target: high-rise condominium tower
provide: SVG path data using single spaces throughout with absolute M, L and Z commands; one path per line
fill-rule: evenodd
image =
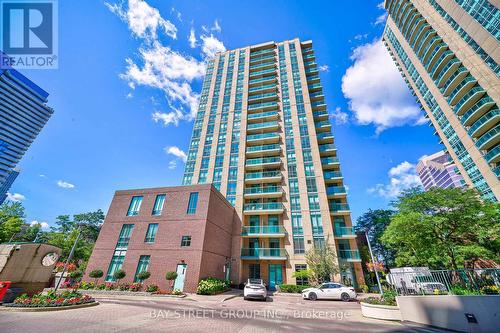
M 335 249 L 342 269 L 341 278 L 346 283 L 362 283 L 363 277 L 345 189 L 330 124 L 311 41 L 303 42 L 296 39 L 279 43 L 271 42 L 224 52 L 209 61 L 188 155 L 183 184 L 212 183 L 234 205 L 240 221 L 233 229 L 232 269 L 231 276 L 233 281 L 243 281 L 248 278 L 263 278 L 272 288 L 276 283 L 304 283 L 292 277 L 293 271 L 306 269 L 305 252 L 313 246 L 322 246 L 327 242 Z
M 410 88 L 417 97 L 435 129 L 468 185 L 476 188 L 484 199 L 498 201 L 500 197 L 500 112 L 498 106 L 500 102 L 500 22 L 499 0 L 385 0 L 385 7 L 389 14 L 383 38 L 386 45 Z
M 46 105 L 47 101 L 48 93 L 46 92 L 20 73 L 13 69 L 0 69 L 0 204 L 5 198 L 7 192 L 18 174 L 14 169 L 24 154 L 53 113 L 53 109 Z
M 464 181 L 460 174 L 456 173 L 456 165 L 451 161 L 448 153 L 441 151 L 432 155 L 422 158 L 417 165 L 416 169 L 423 186 L 425 190 L 435 187 L 443 188 L 460 187 L 464 186 Z

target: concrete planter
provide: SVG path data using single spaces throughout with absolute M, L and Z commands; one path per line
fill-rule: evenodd
M 395 306 L 378 305 L 360 302 L 361 306 L 362 316 L 370 318 L 388 320 L 397 321 L 401 321 L 402 319 L 401 313 L 399 307 Z
M 186 294 L 177 295 L 165 294 L 159 294 L 148 292 L 141 291 L 133 292 L 129 291 L 109 290 L 94 290 L 90 289 L 88 290 L 84 290 L 82 291 L 86 292 L 84 293 L 94 297 L 105 296 L 142 296 L 165 297 L 182 298 L 186 297 Z

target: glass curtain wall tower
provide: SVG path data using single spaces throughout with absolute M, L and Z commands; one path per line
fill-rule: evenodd
M 335 249 L 342 271 L 339 277 L 343 282 L 353 285 L 364 283 L 347 197 L 321 84 L 311 40 L 304 42 L 296 39 L 279 43 L 271 42 L 220 53 L 207 63 L 207 71 L 203 85 L 198 113 L 196 117 L 183 180 L 183 185 L 211 183 L 234 205 L 241 224 L 234 227 L 231 280 L 241 282 L 248 278 L 263 278 L 271 288 L 280 283 L 307 283 L 292 277 L 294 271 L 306 268 L 305 252 L 313 246 L 323 246 L 327 242 Z
M 483 199 L 495 201 L 500 200 L 500 112 L 498 106 L 500 102 L 500 42 L 500 12 L 497 1 L 475 0 L 385 0 L 385 7 L 389 14 L 383 40 L 408 85 L 420 103 L 441 141 L 457 166 L 466 183 L 478 190 Z

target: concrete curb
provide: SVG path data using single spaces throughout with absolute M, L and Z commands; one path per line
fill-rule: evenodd
M 83 308 L 95 306 L 99 305 L 99 302 L 95 301 L 96 302 L 82 304 L 65 306 L 51 307 L 10 307 L 2 306 L 0 307 L 0 311 L 21 312 L 40 312 L 61 311 L 66 310 Z
M 221 302 L 224 302 L 228 300 L 233 299 L 237 297 L 239 297 L 243 295 L 241 292 L 240 294 L 238 294 L 230 295 L 222 299 Z

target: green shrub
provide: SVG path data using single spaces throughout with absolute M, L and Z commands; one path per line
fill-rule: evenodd
M 95 287 L 95 286 L 94 282 L 88 282 L 82 281 L 80 284 L 80 289 L 88 290 L 96 288 Z
M 480 295 L 481 293 L 479 291 L 470 289 L 469 288 L 458 285 L 454 285 L 453 287 L 452 285 L 450 292 L 455 295 Z
M 89 277 L 95 279 L 94 281 L 94 285 L 97 285 L 97 280 L 102 277 L 103 277 L 104 274 L 102 270 L 98 269 L 94 269 L 96 270 L 92 270 L 89 274 Z
M 117 283 L 126 276 L 126 272 L 123 270 L 121 269 L 117 269 L 119 270 L 115 271 L 113 275 L 116 280 L 117 278 Z
M 481 288 L 481 292 L 482 294 L 491 295 L 496 295 L 500 294 L 500 287 L 498 286 L 483 286 L 485 287 Z
M 138 272 L 137 278 L 141 281 L 143 281 L 149 278 L 151 274 L 149 274 L 151 273 L 147 271 L 143 271 L 139 273 Z
M 152 284 L 150 285 L 148 285 L 146 289 L 147 292 L 157 292 L 159 288 L 158 285 Z
M 197 294 L 204 295 L 212 295 L 223 292 L 229 289 L 230 287 L 230 281 L 228 280 L 223 280 L 209 277 L 209 278 L 204 279 L 200 280 L 197 289 Z
M 380 297 L 369 297 L 361 300 L 361 302 L 367 303 L 369 304 L 380 305 L 397 306 L 396 298 L 397 294 L 395 291 L 384 291 L 384 295 Z
M 308 285 L 298 285 L 286 284 L 282 284 L 278 286 L 280 291 L 280 292 L 287 293 L 301 293 L 304 289 L 312 287 Z
M 367 285 L 363 284 L 361 286 L 360 284 L 360 289 L 361 289 L 363 293 L 368 293 L 369 291 L 369 287 Z

